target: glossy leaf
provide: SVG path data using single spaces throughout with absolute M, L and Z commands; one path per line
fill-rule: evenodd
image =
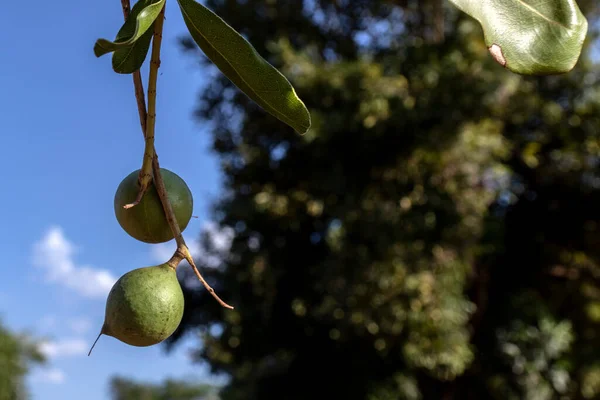
M 311 121 L 310 114 L 304 103 L 300 100 L 290 82 L 276 69 L 258 54 L 252 45 L 220 17 L 202 5 L 192 0 L 178 0 L 185 22 L 193 39 L 212 62 L 242 91 L 265 110 L 290 126 L 300 134 L 306 133 L 310 127 Z
M 123 48 L 118 49 L 113 53 L 112 62 L 113 70 L 118 73 L 129 74 L 139 70 L 143 64 L 147 56 L 152 39 L 153 33 L 153 29 L 148 29 L 142 36 L 131 45 Z M 115 41 L 126 40 L 135 34 L 137 16 L 148 6 L 153 4 L 153 0 L 139 0 L 134 6 L 131 11 L 127 21 L 118 32 Z
M 587 34 L 588 25 L 575 0 L 449 0 L 457 7 L 474 18 L 481 24 L 484 31 L 486 44 L 492 55 L 499 63 L 514 72 L 525 75 L 542 75 L 569 72 L 578 61 L 584 40 Z
M 118 73 L 125 74 L 130 74 L 140 69 L 144 62 L 148 53 L 153 35 L 153 30 L 149 30 L 131 46 L 117 50 L 113 53 L 112 62 L 113 70 Z
M 120 30 L 114 42 L 109 41 L 105 39 L 98 39 L 95 44 L 94 49 L 95 56 L 99 57 L 105 54 L 130 47 L 148 31 L 158 16 L 165 4 L 165 0 L 139 0 L 132 9 L 130 14 Z

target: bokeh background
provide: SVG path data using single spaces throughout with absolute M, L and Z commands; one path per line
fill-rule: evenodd
M 600 399 L 600 71 L 597 36 L 600 7 L 594 0 L 578 1 L 591 26 L 582 57 L 570 74 L 528 78 L 507 72 L 488 55 L 479 25 L 441 0 L 211 0 L 204 2 L 249 39 L 258 51 L 288 77 L 312 113 L 313 129 L 302 137 L 257 107 L 218 72 L 188 39 L 175 1 L 168 2 L 158 92 L 157 149 L 162 165 L 186 179 L 195 197 L 195 216 L 185 233 L 199 265 L 217 292 L 237 309 L 225 311 L 201 288 L 185 263 L 178 272 L 186 294 L 186 312 L 180 329 L 163 345 L 139 350 L 104 336 L 88 359 L 86 354 L 102 323 L 106 294 L 117 277 L 133 268 L 165 262 L 176 245 L 144 245 L 125 235 L 114 218 L 112 199 L 119 180 L 140 166 L 143 146 L 130 76 L 114 75 L 108 58 L 95 59 L 91 48 L 98 37 L 112 38 L 122 23 L 119 3 L 77 4 L 60 0 L 29 5 L 10 1 L 0 13 L 1 214 L 0 249 L 5 258 L 0 281 L 0 399 L 174 399 L 272 400 L 329 399 L 383 400 L 494 399 L 511 400 Z

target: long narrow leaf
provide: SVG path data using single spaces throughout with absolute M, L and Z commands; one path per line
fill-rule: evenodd
M 131 46 L 146 33 L 153 24 L 165 4 L 165 0 L 139 0 L 132 9 L 130 14 L 120 30 L 114 42 L 109 41 L 105 39 L 98 39 L 94 46 L 94 52 L 97 57 L 121 49 L 127 48 Z
M 311 123 L 310 114 L 304 103 L 300 100 L 290 82 L 276 69 L 258 54 L 252 45 L 222 19 L 207 8 L 193 0 L 178 0 L 185 22 L 193 39 L 207 56 L 221 71 L 229 79 L 251 99 L 268 112 L 290 126 L 300 134 L 306 133 L 310 127 Z
M 587 34 L 588 25 L 575 0 L 449 0 L 457 7 L 474 18 L 481 24 L 484 31 L 486 43 L 491 53 L 498 62 L 514 72 L 529 75 L 538 75 L 562 73 L 570 71 L 578 61 L 584 40 Z

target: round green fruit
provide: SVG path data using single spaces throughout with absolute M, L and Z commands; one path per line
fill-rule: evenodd
M 110 292 L 107 299 L 104 323 L 100 334 L 111 336 L 129 345 L 140 347 L 155 345 L 168 338 L 178 327 L 182 319 L 184 308 L 184 300 L 183 293 L 177 278 L 175 269 L 166 264 L 156 266 L 146 267 L 133 270 L 125 274 L 115 283 Z
M 136 170 L 123 179 L 117 189 L 114 199 L 114 209 L 117 220 L 120 225 L 131 237 L 146 243 L 164 243 L 174 238 L 166 218 L 163 207 L 154 184 L 150 184 L 139 204 L 131 208 L 126 209 L 122 207 L 134 202 L 139 191 L 139 185 L 138 180 L 139 170 Z M 160 172 L 163 179 L 170 203 L 181 231 L 185 230 L 191 218 L 193 210 L 193 199 L 192 194 L 185 181 L 176 174 L 161 167 Z

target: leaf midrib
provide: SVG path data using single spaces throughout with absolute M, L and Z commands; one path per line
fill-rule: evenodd
M 569 26 L 564 25 L 557 21 L 551 19 L 529 4 L 527 3 L 523 0 L 512 0 L 519 4 L 523 7 L 528 9 L 539 16 L 540 17 L 550 23 L 555 24 L 563 28 L 568 30 Z

